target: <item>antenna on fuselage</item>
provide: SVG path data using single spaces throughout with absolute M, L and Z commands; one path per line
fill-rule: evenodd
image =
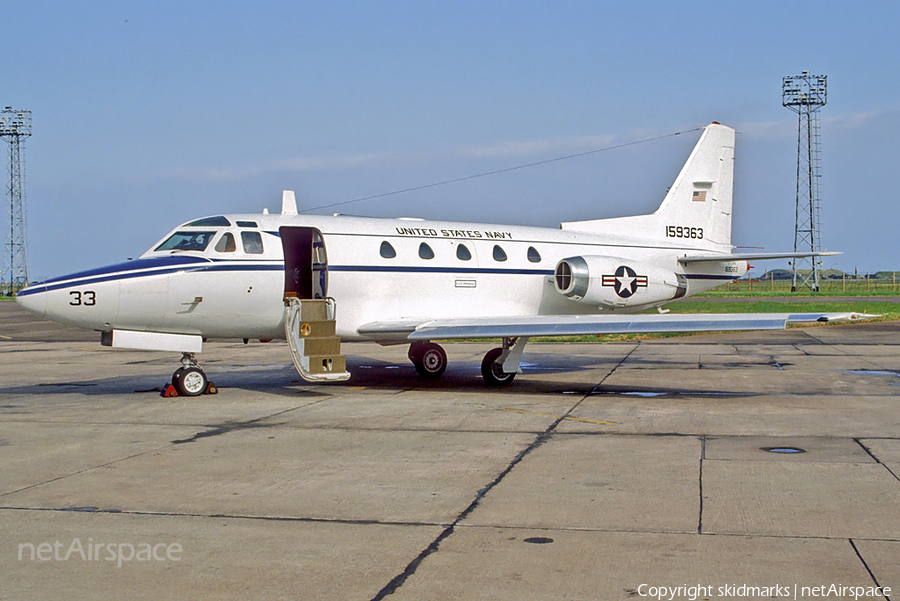
M 296 215 L 298 214 L 294 190 L 283 190 L 283 198 L 281 214 L 284 215 Z

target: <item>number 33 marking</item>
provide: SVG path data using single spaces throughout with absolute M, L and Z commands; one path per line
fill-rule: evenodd
M 78 291 L 70 291 L 70 295 L 72 299 L 69 304 L 72 306 L 94 306 L 96 303 L 94 291 L 86 291 L 82 292 Z

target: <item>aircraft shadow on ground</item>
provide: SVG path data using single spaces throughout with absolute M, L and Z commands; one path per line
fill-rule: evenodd
M 326 384 L 307 383 L 301 379 L 291 365 L 252 366 L 231 365 L 212 361 L 204 364 L 209 378 L 220 389 L 236 389 L 288 397 L 325 397 L 339 394 L 347 387 L 399 392 L 416 390 L 461 393 L 544 394 L 559 394 L 564 393 L 661 396 L 674 395 L 710 395 L 753 396 L 747 392 L 695 390 L 675 382 L 665 387 L 603 385 L 604 376 L 622 362 L 620 356 L 612 358 L 580 355 L 530 354 L 522 360 L 523 373 L 508 387 L 491 388 L 485 385 L 480 373 L 480 365 L 472 361 L 453 361 L 441 377 L 431 380 L 420 377 L 411 363 L 392 363 L 357 355 L 348 355 L 348 368 L 353 375 L 345 382 Z M 78 394 L 88 396 L 142 394 L 159 394 L 170 380 L 166 363 L 159 374 L 130 376 L 126 375 L 4 387 L 0 388 L 1 395 Z M 680 364 L 665 360 L 629 359 L 628 367 L 644 369 L 669 368 Z M 745 364 L 729 363 L 728 367 L 772 369 L 771 365 L 749 362 Z M 0 409 L 14 407 L 14 405 L 0 405 Z M 722 368 L 722 364 L 709 367 Z

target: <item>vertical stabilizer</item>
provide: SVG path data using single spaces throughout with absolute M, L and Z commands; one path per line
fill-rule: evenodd
M 731 252 L 732 199 L 735 131 L 729 127 L 714 123 L 705 128 L 687 161 L 657 210 L 651 215 L 562 223 L 562 229 L 631 237 L 669 242 L 676 246 Z
M 731 245 L 732 199 L 735 131 L 731 128 L 714 123 L 706 127 L 699 141 L 655 214 L 664 220 L 664 224 L 692 228 L 703 227 L 703 244 L 698 240 L 697 247 L 706 247 L 706 243 L 730 251 Z

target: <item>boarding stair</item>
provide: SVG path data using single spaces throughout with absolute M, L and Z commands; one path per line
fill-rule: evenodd
M 346 357 L 340 353 L 340 339 L 336 335 L 336 304 L 333 298 L 317 299 L 301 299 L 289 292 L 284 296 L 285 312 L 285 332 L 295 367 L 303 379 L 310 382 L 330 382 L 348 380 L 351 374 L 346 370 Z

